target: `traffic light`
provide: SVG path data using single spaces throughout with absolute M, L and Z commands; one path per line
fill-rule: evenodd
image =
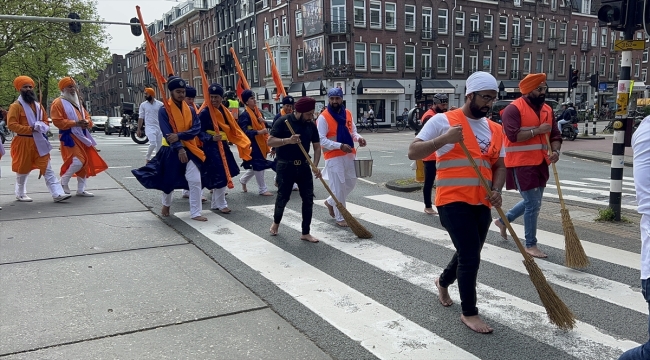
M 571 74 L 570 83 L 570 87 L 573 88 L 577 88 L 578 84 L 579 71 L 577 69 L 573 69 Z
M 69 28 L 72 33 L 77 34 L 81 32 L 81 23 L 79 22 L 69 22 Z M 73 19 L 80 19 L 79 15 L 76 13 L 69 13 L 68 18 Z
M 421 80 L 417 79 L 416 81 L 416 85 L 415 94 L 416 99 L 422 97 L 422 89 Z
M 598 74 L 592 74 L 590 77 L 590 86 L 594 88 L 598 88 Z
M 627 5 L 629 0 L 601 0 L 601 6 L 598 11 L 598 18 L 602 26 L 606 26 L 613 29 L 624 30 L 627 16 Z
M 135 18 L 130 19 L 130 23 L 134 24 L 135 25 L 131 25 L 131 31 L 134 36 L 138 36 L 142 35 L 142 29 L 138 18 L 134 17 Z

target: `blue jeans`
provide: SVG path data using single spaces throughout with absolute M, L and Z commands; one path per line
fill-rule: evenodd
M 619 357 L 619 360 L 650 360 L 650 340 L 642 345 L 638 347 L 631 349 L 624 353 Z M 650 278 L 648 279 L 644 279 L 641 281 L 642 293 L 650 309 Z M 650 316 L 649 319 L 649 326 L 648 331 L 650 337 Z
M 525 246 L 528 248 L 536 246 L 537 242 L 536 234 L 537 230 L 537 222 L 542 203 L 544 187 L 540 187 L 524 191 L 521 192 L 515 171 L 514 176 L 516 185 L 523 199 L 507 212 L 506 216 L 509 222 L 511 222 L 524 214 Z M 503 219 L 499 221 L 503 223 Z

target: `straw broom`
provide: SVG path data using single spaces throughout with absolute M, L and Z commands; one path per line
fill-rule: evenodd
M 534 260 L 525 250 L 521 242 L 514 231 L 501 208 L 497 207 L 496 209 L 511 235 L 524 258 L 523 262 L 529 274 L 531 280 L 536 289 L 545 308 L 550 321 L 560 328 L 566 330 L 575 328 L 575 317 L 550 286 L 546 280 L 541 270 L 537 265 Z M 462 139 L 459 143 L 464 152 L 477 174 L 483 186 L 489 195 L 493 193 L 465 145 Z
M 321 182 L 336 204 L 337 209 L 339 210 L 348 225 L 356 236 L 363 239 L 368 239 L 373 237 L 372 233 L 371 233 L 350 214 L 344 206 L 340 203 L 324 180 L 320 178 Z M 317 170 L 317 168 L 300 142 L 298 144 L 300 148 L 313 170 Z M 288 119 L 284 121 L 292 134 L 292 135 L 296 135 Z
M 587 267 L 589 264 L 589 260 L 575 231 L 574 226 L 570 217 L 568 209 L 566 209 L 561 190 L 558 174 L 555 163 L 552 163 L 552 166 L 560 202 L 561 206 L 561 213 L 563 230 L 565 238 L 565 264 L 566 266 L 574 269 Z M 549 152 L 549 156 L 551 153 L 551 146 L 549 137 L 547 133 L 546 138 Z

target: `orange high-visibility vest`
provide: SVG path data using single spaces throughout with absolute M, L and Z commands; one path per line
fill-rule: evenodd
M 459 144 L 455 144 L 452 150 L 438 157 L 437 162 L 435 206 L 440 206 L 454 202 L 463 202 L 473 205 L 481 205 L 491 206 L 487 198 L 487 192 L 483 187 L 474 169 Z M 491 187 L 492 183 L 492 167 L 499 159 L 503 141 L 503 132 L 500 124 L 490 121 L 488 123 L 492 134 L 490 146 L 486 154 L 482 154 L 481 150 L 467 119 L 461 109 L 445 112 L 451 127 L 458 125 L 462 125 L 465 144 L 483 176 Z
M 424 124 L 428 121 L 434 116 L 436 115 L 435 111 L 432 109 L 428 109 L 422 117 L 422 125 L 424 128 Z M 434 152 L 429 155 L 422 160 L 424 161 L 436 161 L 436 152 Z
M 337 138 L 336 134 L 337 134 L 338 123 L 332 116 L 326 108 L 321 115 L 322 115 L 327 122 L 328 127 L 328 131 L 326 135 L 328 139 L 336 142 Z M 339 149 L 329 150 L 323 149 L 323 156 L 326 160 L 334 157 L 343 156 L 347 154 L 343 151 Z M 353 123 L 352 119 L 352 115 L 350 111 L 346 109 L 346 126 L 352 136 L 352 127 Z M 353 145 L 352 149 L 353 149 L 352 153 L 356 155 L 356 150 Z
M 549 162 L 547 153 L 548 149 L 546 138 L 546 134 L 539 134 L 526 141 L 520 142 L 511 142 L 506 136 L 504 142 L 506 155 L 505 162 L 506 167 L 534 166 L 539 165 L 545 160 L 548 166 Z M 540 116 L 527 104 L 523 98 L 519 98 L 511 104 L 517 107 L 520 113 L 521 124 L 520 131 L 525 132 L 535 128 L 544 123 L 552 124 L 553 114 L 552 110 L 549 105 L 544 104 L 540 112 Z

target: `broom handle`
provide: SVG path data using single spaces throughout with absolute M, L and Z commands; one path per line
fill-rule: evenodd
M 317 168 L 303 147 L 301 142 L 297 143 L 302 151 L 313 170 L 317 170 Z M 329 187 L 326 183 L 322 178 L 319 178 L 327 191 L 335 202 L 335 203 L 339 204 L 339 202 Z M 295 133 L 288 119 L 285 122 L 293 136 Z
M 531 258 L 529 254 L 525 250 L 525 249 L 520 241 L 502 209 L 499 207 L 495 207 L 499 215 L 503 221 L 514 240 L 520 252 L 526 260 L 530 260 Z M 462 149 L 478 176 L 483 187 L 484 187 L 488 194 L 492 195 L 492 190 L 480 171 L 477 165 L 463 141 L 464 140 L 460 140 L 459 143 Z
M 560 183 L 558 174 L 555 163 L 552 163 L 552 166 L 556 184 L 561 207 L 564 211 L 566 209 L 562 193 L 560 186 Z M 550 139 L 548 134 L 546 134 L 547 145 L 548 147 L 548 151 L 549 157 L 552 153 Z

